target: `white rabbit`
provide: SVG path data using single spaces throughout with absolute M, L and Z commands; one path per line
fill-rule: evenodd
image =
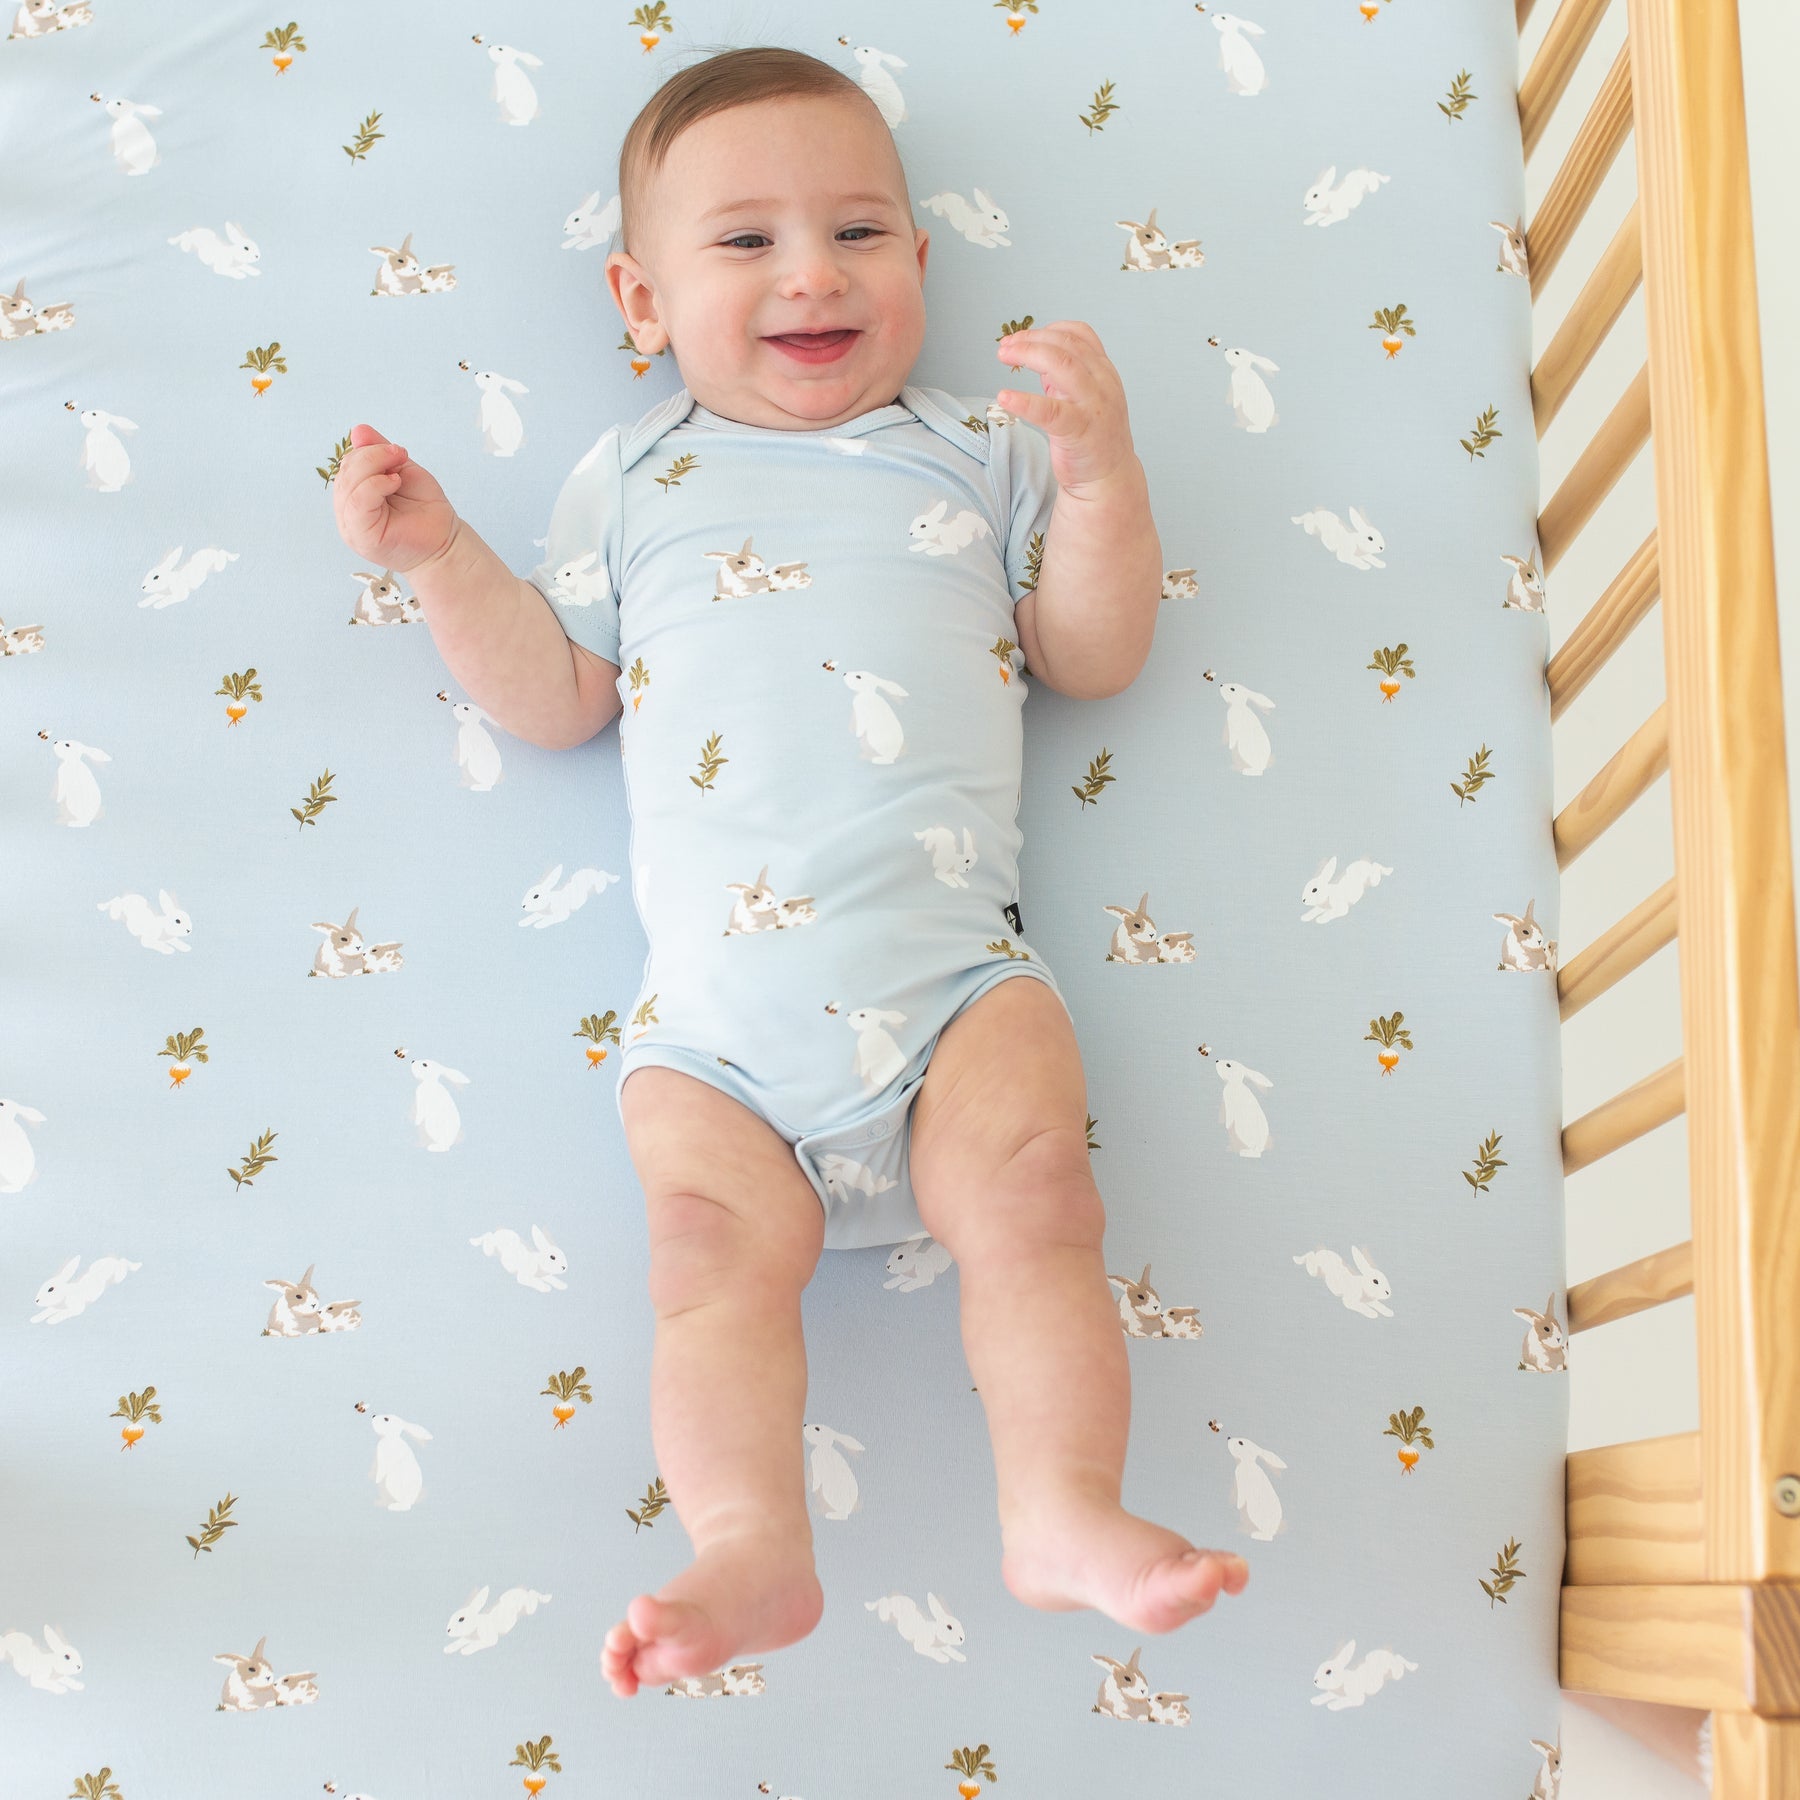
M 1252 706 L 1268 711 L 1275 707 L 1272 699 L 1239 683 L 1226 682 L 1219 685 L 1219 693 L 1227 708 L 1222 734 L 1236 771 L 1247 776 L 1259 776 L 1266 771 L 1272 759 L 1271 744 L 1266 728 L 1251 710 Z M 1213 679 L 1211 671 L 1204 671 L 1204 679 Z
M 426 1428 L 389 1413 L 374 1415 L 370 1422 L 378 1440 L 370 1471 L 377 1490 L 376 1504 L 392 1511 L 409 1511 L 422 1495 L 422 1474 L 415 1453 L 403 1439 L 402 1433 L 420 1441 L 429 1441 L 432 1435 Z
M 988 522 L 978 513 L 970 509 L 963 509 L 946 522 L 948 500 L 941 499 L 913 519 L 909 527 L 910 549 L 934 556 L 956 554 L 978 538 L 992 536 Z
M 121 1283 L 128 1273 L 140 1270 L 143 1264 L 115 1255 L 97 1257 L 78 1275 L 74 1274 L 81 1257 L 77 1255 L 68 1259 L 55 1275 L 43 1282 L 33 1298 L 43 1310 L 32 1316 L 31 1323 L 59 1324 L 79 1315 L 100 1297 L 107 1287 Z
M 209 574 L 224 570 L 229 562 L 238 560 L 239 554 L 214 546 L 200 548 L 180 568 L 176 567 L 184 552 L 184 546 L 177 546 L 143 577 L 140 588 L 139 608 L 161 609 L 185 600 L 203 583 Z
M 1272 394 L 1258 371 L 1279 372 L 1279 367 L 1268 358 L 1242 347 L 1224 348 L 1223 356 L 1231 372 L 1227 402 L 1233 413 L 1235 423 L 1252 433 L 1264 433 L 1278 421 Z M 1211 337 L 1208 342 L 1217 348 L 1219 340 Z
M 75 828 L 88 826 L 104 812 L 97 779 L 84 760 L 100 763 L 111 762 L 110 754 L 75 740 L 49 740 L 41 730 L 38 736 L 46 738 L 59 762 L 50 792 L 58 807 L 59 823 Z
M 957 1647 L 965 1642 L 963 1627 L 933 1592 L 927 1594 L 932 1617 L 928 1620 L 910 1596 L 894 1593 L 866 1603 L 865 1608 L 876 1612 L 883 1622 L 895 1621 L 900 1635 L 918 1654 L 940 1663 L 967 1660 Z
M 111 146 L 116 166 L 127 176 L 142 175 L 161 161 L 158 149 L 148 129 L 138 116 L 160 118 L 163 112 L 156 106 L 116 98 L 100 103 L 112 121 Z M 99 94 L 91 94 L 90 98 L 100 101 Z
M 1281 1527 L 1283 1516 L 1282 1505 L 1271 1480 L 1259 1463 L 1259 1459 L 1278 1471 L 1288 1467 L 1279 1457 L 1240 1435 L 1226 1438 L 1226 1446 L 1236 1463 L 1233 1498 L 1241 1523 L 1249 1526 L 1252 1537 L 1259 1541 L 1271 1541 Z
M 938 825 L 914 833 L 915 839 L 921 843 L 932 860 L 934 877 L 952 888 L 969 888 L 967 875 L 979 859 L 971 827 L 964 825 L 961 850 L 957 848 L 953 828 Z
M 530 391 L 522 382 L 492 370 L 475 370 L 472 376 L 480 392 L 478 420 L 486 452 L 497 457 L 512 457 L 524 442 L 523 422 L 517 409 L 508 397 L 510 393 L 524 394 Z
M 609 570 L 597 549 L 587 551 L 557 567 L 553 574 L 549 598 L 558 605 L 581 607 L 605 603 L 612 597 L 613 589 Z
M 724 887 L 735 895 L 723 935 L 742 935 L 781 928 L 780 904 L 767 879 L 768 866 L 765 862 L 754 883 L 727 882 Z M 639 904 L 640 917 L 645 916 L 640 895 Z
M 565 219 L 563 226 L 564 235 L 563 249 L 584 249 L 607 244 L 618 230 L 622 217 L 622 202 L 617 192 L 601 209 L 599 190 L 594 190 Z
M 1325 923 L 1344 917 L 1369 889 L 1379 885 L 1382 877 L 1393 874 L 1392 868 L 1367 858 L 1355 858 L 1346 867 L 1341 876 L 1337 875 L 1337 858 L 1331 855 L 1302 889 L 1303 922 Z
M 1334 1711 L 1362 1705 L 1365 1699 L 1379 1690 L 1389 1679 L 1398 1680 L 1408 1671 L 1416 1671 L 1418 1665 L 1385 1648 L 1371 1651 L 1360 1666 L 1352 1669 L 1348 1665 L 1355 1652 L 1355 1639 L 1343 1643 L 1315 1673 L 1315 1685 L 1324 1691 L 1312 1697 L 1312 1705 L 1324 1705 Z
M 139 429 L 134 421 L 96 407 L 79 410 L 78 417 L 86 432 L 83 442 L 81 467 L 89 476 L 88 486 L 100 492 L 116 492 L 133 479 L 129 455 L 116 431 L 134 433 Z M 65 402 L 68 410 L 75 410 L 72 402 Z
M 710 551 L 702 553 L 705 558 L 721 563 L 716 575 L 715 598 L 742 597 L 754 592 L 766 592 L 769 586 L 765 562 L 751 548 L 753 537 L 747 536 L 738 552 Z
M 1322 1275 L 1328 1291 L 1341 1299 L 1345 1308 L 1368 1318 L 1393 1317 L 1393 1310 L 1383 1302 L 1392 1297 L 1392 1290 L 1382 1272 L 1374 1266 L 1365 1249 L 1353 1245 L 1352 1253 L 1356 1266 L 1354 1273 L 1335 1250 L 1322 1246 L 1291 1258 L 1294 1263 L 1303 1267 L 1309 1276 Z
M 902 94 L 889 69 L 905 69 L 908 65 L 899 57 L 871 46 L 848 46 L 859 67 L 862 89 L 876 105 L 890 129 L 905 121 L 908 115 Z M 840 37 L 839 43 L 847 41 Z
M 322 1333 L 324 1308 L 320 1295 L 313 1284 L 314 1264 L 310 1264 L 298 1282 L 282 1278 L 265 1278 L 263 1285 L 275 1291 L 278 1297 L 272 1303 L 267 1321 L 260 1335 L 290 1338 L 305 1337 Z
M 1507 553 L 1501 553 L 1501 560 L 1511 566 L 1514 572 L 1509 581 L 1502 607 L 1542 613 L 1546 612 L 1546 594 L 1541 577 L 1532 562 Z
M 193 252 L 206 268 L 226 278 L 241 280 L 260 275 L 260 269 L 254 266 L 260 261 L 260 250 L 236 222 L 227 220 L 223 237 L 208 226 L 191 227 L 167 239 L 167 243 L 185 252 Z
M 1318 537 L 1326 549 L 1334 553 L 1339 561 L 1361 570 L 1386 567 L 1380 555 L 1386 548 L 1384 537 L 1355 506 L 1348 508 L 1350 524 L 1347 528 L 1334 512 L 1326 509 L 1313 509 L 1301 515 L 1291 516 L 1291 522 L 1302 525 L 1307 534 Z
M 1269 1146 L 1271 1137 L 1265 1112 L 1247 1084 L 1253 1082 L 1265 1090 L 1272 1090 L 1272 1081 L 1261 1073 L 1231 1060 L 1222 1058 L 1217 1060 L 1216 1067 L 1222 1088 L 1219 1118 L 1226 1125 L 1229 1147 L 1242 1157 L 1260 1157 Z
M 559 887 L 555 885 L 561 880 L 563 866 L 559 862 L 523 897 L 524 916 L 517 923 L 522 927 L 544 928 L 567 921 L 589 896 L 602 893 L 608 885 L 618 882 L 621 877 L 590 867 L 577 869 L 567 883 Z
M 553 1596 L 528 1588 L 515 1586 L 504 1591 L 495 1602 L 492 1610 L 484 1612 L 491 1588 L 483 1584 L 450 1619 L 446 1629 L 452 1641 L 444 1646 L 444 1653 L 470 1655 L 498 1644 L 500 1636 L 508 1634 L 521 1616 L 534 1614 L 540 1605 L 549 1603 Z
M 501 43 L 485 44 L 477 33 L 473 41 L 483 46 L 494 65 L 492 96 L 499 109 L 499 122 L 511 126 L 526 126 L 539 116 L 540 110 L 537 93 L 524 68 L 542 68 L 542 60 L 530 52 Z
M 819 1158 L 818 1171 L 821 1182 L 833 1199 L 842 1204 L 884 1193 L 899 1184 L 891 1177 L 880 1175 L 867 1163 L 837 1151 L 826 1151 Z
M 562 1291 L 568 1286 L 560 1277 L 568 1271 L 567 1259 L 539 1225 L 532 1226 L 532 1247 L 527 1247 L 517 1233 L 509 1228 L 492 1230 L 471 1238 L 469 1243 L 491 1257 L 497 1257 L 503 1269 L 514 1276 L 520 1284 L 539 1292 Z
M 1303 223 L 1324 227 L 1342 221 L 1364 198 L 1390 179 L 1365 168 L 1352 169 L 1346 175 L 1342 184 L 1333 190 L 1337 172 L 1335 165 L 1326 169 L 1314 185 L 1302 196 L 1306 215 Z
M 860 756 L 878 765 L 892 765 L 904 747 L 904 732 L 897 715 L 884 697 L 909 698 L 908 691 L 897 683 L 865 670 L 848 670 L 843 673 L 844 684 L 854 692 L 851 726 L 858 743 Z M 827 663 L 826 668 L 835 672 L 835 665 Z
M 451 703 L 452 715 L 458 722 L 455 754 L 461 785 L 474 792 L 491 792 L 503 776 L 500 750 L 484 726 L 497 723 L 487 711 L 467 700 Z
M 1229 92 L 1251 98 L 1267 88 L 1266 72 L 1259 55 L 1243 34 L 1264 35 L 1261 26 L 1227 13 L 1213 14 L 1213 23 L 1220 36 L 1221 67 L 1225 71 Z
M 811 1492 L 822 1496 L 824 1503 L 823 1517 L 831 1522 L 845 1520 L 861 1506 L 857 1480 L 843 1450 L 863 1453 L 864 1446 L 855 1439 L 824 1424 L 808 1422 L 802 1425 L 802 1436 L 809 1449 L 809 1475 Z
M 459 1112 L 453 1097 L 442 1084 L 447 1080 L 461 1086 L 470 1083 L 465 1073 L 421 1057 L 409 1063 L 416 1082 L 410 1116 L 417 1133 L 417 1141 L 430 1152 L 445 1152 L 463 1139 L 463 1132 Z
M 942 217 L 970 243 L 983 247 L 1010 247 L 1010 239 L 1004 235 L 1010 224 L 1008 216 L 981 188 L 975 187 L 972 204 L 956 191 L 948 190 L 925 197 L 920 202 L 921 207 Z
M 896 1010 L 876 1008 L 857 1008 L 847 1013 L 846 1022 L 857 1035 L 857 1044 L 853 1059 L 853 1070 L 861 1078 L 870 1094 L 877 1092 L 901 1074 L 907 1060 L 884 1026 L 905 1023 L 907 1015 Z
M 884 1289 L 910 1292 L 929 1285 L 953 1265 L 951 1255 L 942 1244 L 926 1235 L 921 1234 L 894 1245 L 886 1259 L 885 1272 L 889 1277 L 884 1283 Z
M 38 1175 L 34 1147 L 22 1122 L 45 1123 L 45 1115 L 37 1109 L 21 1102 L 0 1098 L 0 1193 L 19 1193 Z
M 158 950 L 162 956 L 173 956 L 178 949 L 186 956 L 195 923 L 175 903 L 166 886 L 157 888 L 157 902 L 163 913 L 151 913 L 148 900 L 141 895 L 113 895 L 112 900 L 95 901 L 95 911 L 124 922 L 124 928 L 147 950 Z
M 46 1624 L 44 1631 L 47 1648 L 40 1648 L 27 1632 L 16 1630 L 0 1633 L 0 1666 L 10 1661 L 18 1674 L 33 1687 L 55 1694 L 82 1690 L 85 1684 L 77 1678 L 84 1668 L 79 1652 L 55 1629 Z

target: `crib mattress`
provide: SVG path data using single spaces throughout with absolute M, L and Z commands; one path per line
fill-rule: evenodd
M 1242 17 L 1174 6 L 1102 27 L 1091 8 L 888 0 L 847 21 L 834 7 L 333 6 L 286 25 L 235 0 L 175 10 L 49 2 L 18 7 L 0 68 L 11 263 L 0 271 L 8 583 L 2 643 L 9 995 L 0 1025 L 0 1794 L 477 1796 L 508 1792 L 829 1795 L 1196 1793 L 1519 1800 L 1554 1751 L 1566 1405 L 1554 846 L 1512 0 L 1329 0 Z M 680 387 L 672 357 L 636 357 L 604 288 L 619 137 L 674 58 L 757 40 L 791 43 L 843 66 L 884 109 L 932 243 L 920 381 L 962 396 L 1018 384 L 991 348 L 1016 323 L 1087 320 L 1122 373 L 1167 567 L 1153 656 L 1125 693 L 1082 703 L 1038 685 L 1027 706 L 1020 911 L 1076 1019 L 1133 1408 L 1125 1504 L 1250 1563 L 1246 1592 L 1164 1637 L 1021 1605 L 1003 1587 L 986 1425 L 960 1349 L 957 1269 L 931 1243 L 831 1253 L 807 1291 L 807 1464 L 825 1616 L 804 1641 L 623 1702 L 598 1675 L 604 1631 L 689 1561 L 650 1438 L 645 1222 L 612 1091 L 646 943 L 631 902 L 617 734 L 559 753 L 512 740 L 450 683 L 404 578 L 360 567 L 335 534 L 327 483 L 359 418 L 408 446 L 521 574 L 539 561 L 558 479 L 589 445 Z M 417 257 L 416 291 L 381 291 L 402 253 Z M 1154 957 L 1109 955 L 1128 915 Z

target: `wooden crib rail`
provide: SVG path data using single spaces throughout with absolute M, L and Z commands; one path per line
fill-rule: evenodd
M 1541 437 L 1641 282 L 1649 357 L 1539 519 L 1541 568 L 1559 559 L 1651 436 L 1659 522 L 1547 669 L 1555 720 L 1660 598 L 1668 698 L 1554 822 L 1559 867 L 1578 855 L 1668 768 L 1676 874 L 1558 972 L 1559 1002 L 1566 1019 L 1679 935 L 1683 1055 L 1564 1128 L 1566 1173 L 1686 1112 L 1693 1237 L 1569 1290 L 1569 1331 L 1590 1330 L 1691 1292 L 1694 1297 L 1701 1429 L 1569 1456 L 1560 1677 L 1570 1690 L 1714 1710 L 1715 1800 L 1775 1800 L 1800 1794 L 1800 1013 L 1767 465 L 1737 18 L 1731 0 L 1624 0 L 1629 34 L 1525 235 L 1534 296 L 1565 250 L 1627 135 L 1635 126 L 1638 198 L 1533 372 L 1533 407 Z M 1528 155 L 1602 21 L 1609 0 L 1563 0 L 1518 95 Z

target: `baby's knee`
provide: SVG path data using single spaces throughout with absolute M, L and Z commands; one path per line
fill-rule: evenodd
M 733 1207 L 700 1194 L 675 1191 L 649 1195 L 649 1297 L 659 1317 L 711 1303 L 758 1305 L 789 1304 L 808 1283 L 823 1246 L 823 1214 L 814 1202 L 814 1228 L 783 1226 L 777 1221 L 751 1219 Z

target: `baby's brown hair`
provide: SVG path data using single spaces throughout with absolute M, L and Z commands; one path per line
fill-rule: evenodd
M 747 46 L 727 49 L 669 75 L 646 102 L 625 133 L 619 156 L 619 191 L 621 202 L 619 248 L 631 254 L 633 221 L 641 218 L 651 179 L 661 169 L 671 146 L 681 133 L 704 118 L 736 106 L 790 97 L 853 98 L 882 116 L 857 82 L 830 64 L 805 52 L 777 46 Z

